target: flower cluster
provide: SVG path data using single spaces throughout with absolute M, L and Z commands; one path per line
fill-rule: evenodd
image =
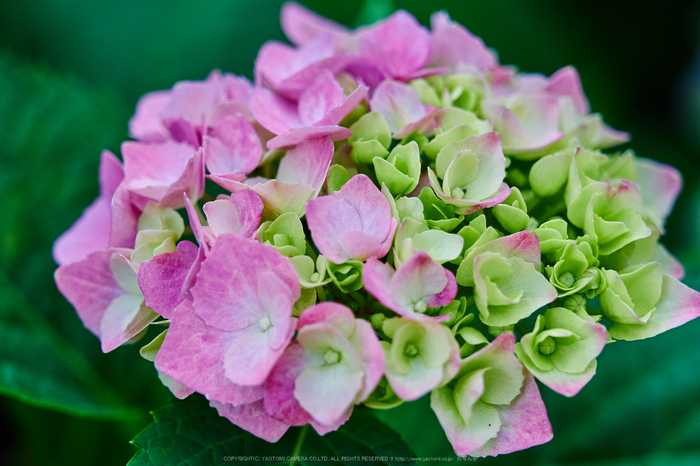
M 121 146 L 122 161 L 105 150 L 100 165 L 101 195 L 54 245 L 57 285 L 106 352 L 139 339 L 154 325 L 163 331 L 140 352 L 154 363 L 162 382 L 179 398 L 198 391 L 231 422 L 273 443 L 291 426 L 310 424 L 322 435 L 340 427 L 359 403 L 382 410 L 430 394 L 431 406 L 457 454 L 477 456 L 504 454 L 549 441 L 553 435 L 535 379 L 564 396 L 575 396 L 596 372 L 596 359 L 608 342 L 649 338 L 700 316 L 700 294 L 680 283 L 684 269 L 658 241 L 682 182 L 676 169 L 626 152 L 606 154 L 600 151 L 627 141 L 628 134 L 611 129 L 590 109 L 575 68 L 566 67 L 549 76 L 522 73 L 501 64 L 480 39 L 442 13 L 433 14 L 430 31 L 403 10 L 378 23 L 351 31 L 292 3 L 282 8 L 282 27 L 294 46 L 272 41 L 262 46 L 255 64 L 255 84 L 242 77 L 214 72 L 203 82 L 178 82 L 172 89 L 145 94 L 128 126 L 132 139 Z

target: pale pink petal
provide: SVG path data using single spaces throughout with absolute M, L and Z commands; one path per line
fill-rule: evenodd
M 254 402 L 235 406 L 231 404 L 226 404 L 211 400 L 210 405 L 218 410 L 219 415 L 226 418 L 239 427 L 268 442 L 275 443 L 285 434 L 289 427 L 289 425 L 271 417 L 265 411 L 263 400 L 259 400 Z
M 131 255 L 131 249 L 111 248 L 92 253 L 81 261 L 62 266 L 57 269 L 54 276 L 58 289 L 69 302 L 73 305 L 86 328 L 99 337 L 102 318 L 105 311 L 112 301 L 126 293 L 117 283 L 113 277 L 110 265 L 112 257 L 120 255 L 127 257 Z
M 314 195 L 318 195 L 326 178 L 333 157 L 334 149 L 333 142 L 328 138 L 318 138 L 309 140 L 298 145 L 293 149 L 287 152 L 280 162 L 277 174 L 277 178 L 280 182 L 301 184 L 310 186 L 314 188 Z
M 262 156 L 263 150 L 261 142 L 253 126 L 245 115 L 234 115 L 226 118 L 214 128 L 207 138 L 204 145 L 206 166 L 211 174 L 241 173 L 246 175 L 256 168 Z
M 106 353 L 115 349 L 128 341 L 137 335 L 159 316 L 157 314 L 145 306 L 142 295 L 125 294 L 113 300 L 105 310 L 100 325 L 100 333 L 101 347 L 102 351 Z
M 248 189 L 244 189 L 231 195 L 228 200 L 217 200 L 204 204 L 203 209 L 208 221 L 209 227 L 216 236 L 226 233 L 233 233 L 250 239 L 260 225 L 263 209 L 263 202 L 259 195 Z
M 402 77 L 410 75 L 426 66 L 430 59 L 430 40 L 428 30 L 420 25 L 413 16 L 404 11 L 398 11 L 382 22 L 364 29 L 360 32 L 359 47 L 362 56 L 380 69 L 388 77 Z
M 233 337 L 232 332 L 226 332 L 207 326 L 193 311 L 190 302 L 184 301 L 175 312 L 165 339 L 155 359 L 156 368 L 173 379 L 204 395 L 207 399 L 235 405 L 257 401 L 263 398 L 265 391 L 264 385 L 254 386 L 241 386 L 233 383 L 225 377 L 223 362 L 226 351 Z
M 326 71 L 321 73 L 310 87 L 301 94 L 298 103 L 298 111 L 300 120 L 304 126 L 311 126 L 330 112 L 330 110 L 342 103 L 344 99 L 344 93 L 343 89 L 330 72 Z
M 281 24 L 284 32 L 291 42 L 297 45 L 303 45 L 311 41 L 320 35 L 329 32 L 337 34 L 345 34 L 347 30 L 341 25 L 318 15 L 314 13 L 295 2 L 287 2 L 283 4 L 281 11 Z
M 385 119 L 392 134 L 397 132 L 407 124 L 413 122 L 420 120 L 427 112 L 426 108 L 416 91 L 407 85 L 396 81 L 389 80 L 385 80 L 376 88 L 370 101 L 370 106 L 371 110 L 379 112 Z
M 644 158 L 635 158 L 636 182 L 639 186 L 646 214 L 663 233 L 665 221 L 671 211 L 681 189 L 683 182 L 679 171 L 671 166 Z
M 445 274 L 447 278 L 447 284 L 442 291 L 426 300 L 426 303 L 429 308 L 440 307 L 445 306 L 452 302 L 455 298 L 458 290 L 458 286 L 454 274 L 448 270 L 444 269 Z
M 385 356 L 377 336 L 370 323 L 364 320 L 357 319 L 356 324 L 355 331 L 350 338 L 350 342 L 358 352 L 363 364 L 364 370 L 364 376 L 362 388 L 355 400 L 356 403 L 364 401 L 374 390 L 382 377 L 384 373 L 385 365 Z
M 278 215 L 287 212 L 295 212 L 300 218 L 304 216 L 306 202 L 313 197 L 315 192 L 313 187 L 306 184 L 286 183 L 276 180 L 271 180 L 264 183 L 255 185 L 253 189 L 260 197 L 263 201 L 265 210 Z
M 379 301 L 383 305 L 388 308 L 396 311 L 397 308 L 400 308 L 390 295 L 391 280 L 395 272 L 391 266 L 382 262 L 372 256 L 366 262 L 363 268 L 362 274 L 363 286 L 367 292 Z
M 289 297 L 289 316 L 291 316 L 291 305 L 300 298 L 300 287 L 297 274 L 291 263 L 272 247 L 228 233 L 219 236 L 202 265 L 195 284 L 192 289 L 195 311 L 208 324 L 222 330 L 230 331 L 239 330 L 258 322 L 265 314 L 265 310 L 258 298 L 258 272 L 266 271 L 277 276 L 283 285 L 276 292 Z
M 315 126 L 326 126 L 337 125 L 357 107 L 367 95 L 369 90 L 366 86 L 360 84 L 357 88 L 344 99 L 341 104 L 334 107 L 321 118 L 314 123 Z
M 414 133 L 417 133 L 424 136 L 432 136 L 435 130 L 435 128 L 439 126 L 437 121 L 438 113 L 438 109 L 433 109 L 417 120 L 406 124 L 393 135 L 393 139 L 402 139 Z
M 431 17 L 432 32 L 430 37 L 431 51 L 431 64 L 438 66 L 448 66 L 454 69 L 458 65 L 472 66 L 480 70 L 487 70 L 497 65 L 497 59 L 494 53 L 486 47 L 483 41 L 459 24 L 451 21 L 447 13 L 441 11 L 434 13 Z
M 129 135 L 134 139 L 146 142 L 163 142 L 171 135 L 163 123 L 159 115 L 162 110 L 166 107 L 171 98 L 171 91 L 154 91 L 146 94 L 139 99 L 136 106 L 136 112 L 129 121 Z
M 590 111 L 590 105 L 583 91 L 582 85 L 577 70 L 571 66 L 565 66 L 548 78 L 548 83 L 545 90 L 558 96 L 565 96 L 571 99 L 575 109 L 579 115 L 587 115 Z
M 400 266 L 392 278 L 390 288 L 390 293 L 394 301 L 404 308 L 412 308 L 414 304 L 430 296 L 436 295 L 442 292 L 447 286 L 449 282 L 444 269 L 441 265 L 433 261 L 431 257 L 425 252 L 418 252 L 413 255 Z
M 293 128 L 301 127 L 303 124 L 299 118 L 296 105 L 292 102 L 278 96 L 271 91 L 265 88 L 254 88 L 252 96 L 250 106 L 252 112 L 256 120 L 266 129 L 277 135 L 282 134 Z
M 496 438 L 488 441 L 484 446 L 468 454 L 475 457 L 496 456 L 526 449 L 531 447 L 549 442 L 553 437 L 552 428 L 547 416 L 546 410 L 535 381 L 532 375 L 525 371 L 525 381 L 520 395 L 509 405 L 505 407 L 496 405 L 502 425 Z
M 307 326 L 320 322 L 324 322 L 329 324 L 338 329 L 347 339 L 355 332 L 356 320 L 352 311 L 346 306 L 331 301 L 319 303 L 303 311 L 298 321 L 298 328 L 301 329 Z
M 295 146 L 307 140 L 327 136 L 333 141 L 348 139 L 352 135 L 351 131 L 347 128 L 339 126 L 313 126 L 309 127 L 301 127 L 291 129 L 285 133 L 271 139 L 267 143 L 268 149 L 279 149 L 287 147 Z
M 178 243 L 176 251 L 168 253 L 159 254 L 148 260 L 141 263 L 138 272 L 138 281 L 139 287 L 143 293 L 146 305 L 151 309 L 167 319 L 171 318 L 175 308 L 183 301 L 183 286 L 188 275 L 198 256 L 198 248 L 192 243 L 188 241 Z
M 617 340 L 635 340 L 649 338 L 684 324 L 700 316 L 700 293 L 690 288 L 671 276 L 663 275 L 662 291 L 654 313 L 645 325 L 626 325 L 613 323 L 609 331 L 610 335 Z

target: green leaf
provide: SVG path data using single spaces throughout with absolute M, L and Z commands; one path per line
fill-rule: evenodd
M 335 432 L 320 437 L 310 426 L 290 429 L 279 442 L 272 444 L 258 438 L 234 425 L 226 419 L 219 416 L 216 410 L 210 407 L 205 399 L 199 396 L 192 396 L 182 401 L 176 400 L 152 413 L 155 420 L 133 439 L 132 443 L 140 449 L 127 466 L 185 465 L 189 466 L 223 464 L 231 464 L 231 457 L 248 457 L 244 464 L 306 465 L 330 463 L 340 465 L 362 464 L 369 465 L 417 464 L 410 461 L 403 461 L 397 458 L 414 458 L 414 454 L 397 433 L 374 417 L 365 408 L 356 408 L 348 422 Z M 285 457 L 298 456 L 298 461 L 265 460 L 264 457 Z M 363 461 L 362 456 L 382 458 L 374 461 Z M 341 457 L 353 457 L 349 460 Z
M 112 419 L 124 419 L 139 415 L 124 405 L 91 367 L 80 352 L 51 328 L 45 319 L 9 281 L 4 273 L 0 272 L 0 339 L 3 343 L 0 347 L 0 392 L 37 406 L 50 408 L 76 415 Z

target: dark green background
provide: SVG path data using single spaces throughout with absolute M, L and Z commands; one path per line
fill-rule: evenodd
M 269 0 L 185 1 L 3 0 L 0 7 L 0 371 L 6 371 L 2 361 L 23 360 L 39 374 L 61 374 L 63 365 L 79 375 L 77 384 L 99 393 L 78 417 L 25 404 L 11 397 L 0 397 L 0 465 L 124 465 L 136 450 L 127 442 L 150 421 L 147 412 L 167 402 L 168 392 L 159 385 L 151 364 L 139 358 L 136 347 L 125 347 L 103 356 L 96 338 L 83 329 L 72 308 L 61 298 L 52 282 L 51 242 L 74 221 L 98 193 L 97 168 L 101 148 L 118 149 L 138 96 L 151 90 L 167 88 L 180 79 L 203 79 L 213 67 L 251 77 L 255 53 L 265 40 L 283 38 L 277 19 L 281 2 Z M 590 1 L 532 0 L 375 1 L 359 2 L 317 0 L 300 2 L 328 17 L 352 26 L 376 19 L 398 7 L 407 9 L 426 25 L 431 12 L 443 8 L 499 52 L 502 63 L 517 64 L 522 70 L 549 74 L 569 63 L 577 67 L 594 111 L 602 112 L 613 127 L 631 132 L 636 153 L 675 165 L 682 171 L 686 184 L 668 225 L 667 246 L 682 259 L 688 270 L 687 284 L 700 288 L 700 194 L 698 190 L 698 158 L 700 154 L 700 60 L 697 56 L 700 20 L 698 3 L 645 1 L 639 2 Z M 700 320 L 648 341 L 609 345 L 600 357 L 598 374 L 576 399 L 565 399 L 543 387 L 542 391 L 556 435 L 551 443 L 510 457 L 478 461 L 493 464 L 700 464 Z M 384 416 L 422 457 L 449 452 L 449 446 L 425 400 L 405 406 Z M 112 407 L 109 415 L 95 407 L 102 403 Z M 113 414 L 126 405 L 137 408 Z

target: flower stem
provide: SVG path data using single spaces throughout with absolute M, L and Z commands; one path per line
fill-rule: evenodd
M 309 428 L 309 424 L 307 424 L 302 427 L 298 438 L 296 443 L 292 454 L 292 458 L 290 462 L 290 466 L 294 466 L 297 462 L 296 458 L 299 457 L 303 444 Z
M 320 301 L 324 302 L 327 300 L 326 297 L 326 295 L 323 286 L 320 286 L 316 287 L 316 288 L 318 296 L 319 294 Z

